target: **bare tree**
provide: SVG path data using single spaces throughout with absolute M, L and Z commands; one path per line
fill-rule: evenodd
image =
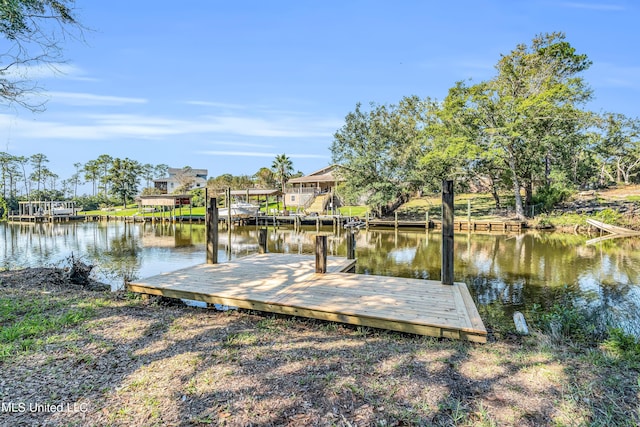
M 43 111 L 44 102 L 29 98 L 30 94 L 38 91 L 38 83 L 29 78 L 28 71 L 31 66 L 47 66 L 55 69 L 55 65 L 64 63 L 60 43 L 70 37 L 81 35 L 82 28 L 74 15 L 74 0 L 12 0 L 10 1 L 0 1 L 0 33 L 8 42 L 4 51 L 0 51 L 0 103 L 10 104 L 14 103 L 34 111 Z

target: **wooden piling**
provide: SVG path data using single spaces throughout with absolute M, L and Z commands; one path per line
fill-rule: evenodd
M 454 233 L 453 224 L 454 226 L 454 193 L 452 180 L 444 180 L 442 190 L 442 253 L 441 280 L 442 284 L 453 285 L 453 273 L 454 267 L 453 263 Z
M 260 254 L 264 254 L 267 253 L 267 229 L 260 229 L 259 232 L 258 236 L 259 252 Z
M 355 237 L 353 231 L 349 230 L 348 229 L 346 235 L 347 255 L 347 259 L 355 259 Z
M 327 270 L 327 235 L 316 235 L 315 254 L 315 272 L 324 274 Z
M 207 235 L 206 260 L 206 264 L 217 264 L 218 260 L 217 258 L 218 238 L 218 219 L 217 198 L 210 198 L 206 214 L 206 237 Z

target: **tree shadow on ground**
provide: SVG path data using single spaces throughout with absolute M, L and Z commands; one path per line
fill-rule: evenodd
M 638 423 L 637 372 L 623 371 L 624 366 L 575 354 L 563 346 L 547 345 L 538 338 L 515 338 L 496 340 L 484 345 L 450 341 L 325 322 L 245 311 L 225 312 L 139 301 L 116 300 L 98 308 L 92 319 L 66 331 L 40 351 L 18 358 L 4 366 L 8 375 L 0 382 L 3 401 L 84 403 L 89 412 L 33 413 L 3 413 L 0 421 L 8 425 L 301 425 L 539 425 L 559 424 L 616 424 Z M 595 366 L 607 368 L 586 372 Z

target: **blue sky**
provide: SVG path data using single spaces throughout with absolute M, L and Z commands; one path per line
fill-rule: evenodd
M 640 116 L 639 4 L 633 0 L 567 1 L 546 0 L 512 1 L 311 1 L 99 1 L 77 0 L 79 18 L 89 30 L 84 33 L 84 42 L 68 40 L 64 53 L 69 62 L 58 67 L 58 74 L 42 68 L 29 71 L 44 89 L 42 96 L 48 99 L 46 111 L 38 114 L 16 107 L 0 107 L 0 151 L 27 156 L 41 151 L 50 159 L 49 167 L 63 179 L 74 173 L 73 163 L 89 161 L 104 153 L 148 163 L 207 168 L 211 177 L 225 173 L 254 174 L 261 166 L 269 166 L 276 154 L 285 153 L 293 160 L 294 168 L 307 173 L 330 164 L 330 146 L 335 133 L 358 102 L 395 103 L 408 94 L 442 100 L 455 81 L 470 79 L 478 82 L 492 77 L 500 54 L 507 54 L 519 43 L 528 43 L 537 34 L 562 30 L 579 53 L 586 53 L 594 64 L 584 76 L 595 92 L 591 110 L 620 112 L 632 117 Z

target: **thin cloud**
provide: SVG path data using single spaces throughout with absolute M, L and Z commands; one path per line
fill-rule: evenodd
M 580 9 L 594 10 L 603 11 L 624 11 L 626 7 L 620 6 L 622 5 L 599 3 L 595 3 L 573 2 L 564 2 L 559 5 L 569 8 Z
M 100 105 L 109 106 L 131 104 L 144 104 L 148 102 L 148 99 L 125 97 L 109 96 L 86 93 L 66 92 L 46 92 L 51 101 L 68 105 L 79 106 Z
M 251 151 L 209 151 L 199 151 L 198 154 L 210 155 L 214 156 L 228 156 L 251 157 L 265 157 L 272 158 L 283 153 L 271 153 Z M 328 158 L 328 155 L 312 154 L 307 154 L 297 153 L 289 154 L 285 154 L 290 158 Z
M 205 101 L 193 100 L 185 101 L 185 104 L 198 106 L 215 107 L 217 108 L 232 109 L 236 110 L 241 109 L 246 109 L 247 107 L 243 105 L 237 104 L 219 102 Z
M 245 147 L 264 148 L 272 148 L 275 146 L 268 144 L 247 143 L 245 142 L 232 142 L 220 141 L 216 141 L 211 143 L 211 145 L 233 146 Z
M 60 64 L 47 64 L 25 65 L 17 65 L 8 69 L 5 75 L 11 78 L 20 78 L 34 80 L 57 78 L 61 78 L 69 80 L 82 81 L 98 81 L 98 79 L 88 77 L 83 69 L 74 65 L 64 63 Z
M 212 135 L 217 135 L 225 139 L 236 137 L 241 138 L 249 137 L 268 138 L 330 138 L 338 127 L 340 122 L 309 118 L 304 119 L 283 117 L 276 119 L 268 119 L 238 116 L 203 116 L 190 119 L 181 119 L 159 116 L 150 116 L 134 114 L 97 114 L 87 115 L 76 113 L 55 116 L 47 115 L 47 120 L 26 120 L 15 117 L 12 123 L 15 137 L 39 139 L 43 140 L 50 139 L 106 140 L 117 138 L 142 139 L 155 139 L 181 135 Z M 129 102 L 137 98 L 111 99 L 95 98 L 94 101 Z M 0 115 L 0 126 L 4 119 Z M 92 99 L 90 95 L 85 101 Z

